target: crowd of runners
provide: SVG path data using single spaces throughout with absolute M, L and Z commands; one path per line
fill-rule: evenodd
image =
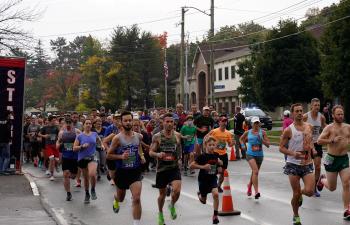
M 159 189 L 158 203 L 158 225 L 165 225 L 163 211 L 166 195 L 171 197 L 168 207 L 172 220 L 177 218 L 176 203 L 179 199 L 181 191 L 181 177 L 195 174 L 198 168 L 198 190 L 194 190 L 197 194 L 200 202 L 206 204 L 207 194 L 212 194 L 213 202 L 212 223 L 218 225 L 219 195 L 223 190 L 224 171 L 228 168 L 228 149 L 235 151 L 237 160 L 246 159 L 251 170 L 251 174 L 247 181 L 247 195 L 252 197 L 254 191 L 254 198 L 258 199 L 262 196 L 259 190 L 259 172 L 264 158 L 263 145 L 269 148 L 270 142 L 267 133 L 262 129 L 259 117 L 252 117 L 250 127 L 241 112 L 241 107 L 236 107 L 234 116 L 220 114 L 206 105 L 200 112 L 194 104 L 186 114 L 182 104 L 177 104 L 175 111 L 161 109 L 150 111 L 146 110 L 134 113 L 123 111 L 112 114 L 105 112 L 104 108 L 92 110 L 88 115 L 81 115 L 75 112 L 60 115 L 36 116 L 27 116 L 24 127 L 24 160 L 43 170 L 49 179 L 53 181 L 62 168 L 64 180 L 63 185 L 66 192 L 66 201 L 73 200 L 71 186 L 81 187 L 82 183 L 85 190 L 84 204 L 88 204 L 99 197 L 95 186 L 104 174 L 111 184 L 117 188 L 110 203 L 114 213 L 118 213 L 125 197 L 126 191 L 130 190 L 132 197 L 132 216 L 134 225 L 139 225 L 142 213 L 141 199 L 143 174 L 152 171 L 156 172 L 155 188 Z M 350 220 L 349 204 L 350 200 L 349 183 L 350 175 L 347 151 L 350 138 L 350 126 L 344 122 L 344 111 L 342 106 L 336 104 L 331 111 L 332 116 L 327 119 L 325 114 L 320 113 L 320 99 L 311 99 L 311 111 L 304 114 L 302 104 L 292 104 L 290 111 L 284 111 L 285 120 L 279 148 L 284 155 L 286 163 L 283 169 L 284 174 L 288 175 L 293 194 L 291 202 L 293 213 L 293 225 L 302 224 L 298 212 L 303 200 L 302 195 L 320 197 L 320 193 L 324 187 L 333 192 L 336 188 L 338 174 L 342 182 L 344 210 L 344 219 Z M 321 174 L 321 164 L 325 166 L 326 174 Z M 322 145 L 327 145 L 327 153 L 323 154 Z M 301 179 L 304 183 L 303 188 L 300 184 Z

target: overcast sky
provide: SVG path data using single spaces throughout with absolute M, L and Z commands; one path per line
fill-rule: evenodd
M 43 40 L 45 44 L 45 49 L 49 48 L 48 41 L 57 37 L 62 36 L 70 40 L 79 35 L 86 35 L 90 34 L 102 41 L 109 39 L 113 30 L 117 26 L 129 26 L 136 23 L 143 30 L 150 31 L 155 34 L 160 34 L 167 30 L 169 36 L 168 41 L 169 44 L 180 42 L 180 27 L 176 25 L 181 21 L 181 6 L 192 6 L 209 12 L 210 4 L 210 0 L 24 0 L 21 6 L 28 7 L 34 7 L 38 10 L 42 11 L 42 15 L 37 22 L 26 24 L 25 29 L 31 30 L 34 36 Z M 233 25 L 259 18 L 254 21 L 268 27 L 276 25 L 278 20 L 282 18 L 294 18 L 298 19 L 304 17 L 306 10 L 312 7 L 319 7 L 320 9 L 335 2 L 340 2 L 336 0 L 229 0 L 215 0 L 215 29 L 225 25 Z M 189 34 L 190 41 L 201 40 L 203 35 L 207 32 L 210 26 L 210 17 L 191 9 L 186 13 L 185 20 L 185 32 Z

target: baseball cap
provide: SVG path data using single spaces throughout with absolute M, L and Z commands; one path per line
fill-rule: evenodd
M 290 111 L 289 110 L 285 110 L 283 113 L 284 116 L 286 116 L 290 115 Z
M 259 122 L 260 123 L 259 117 L 254 117 L 256 116 L 252 117 L 251 122 L 253 125 L 255 122 Z
M 203 108 L 203 112 L 205 110 L 209 110 L 211 109 L 207 106 L 204 106 Z

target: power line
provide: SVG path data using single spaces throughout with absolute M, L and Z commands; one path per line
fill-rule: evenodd
M 298 35 L 307 31 L 313 30 L 318 28 L 323 27 L 336 22 L 350 18 L 350 15 L 348 15 L 332 21 L 330 21 L 326 23 L 317 25 L 303 30 L 295 33 L 290 34 L 280 37 L 264 41 L 254 43 L 250 44 L 243 45 L 237 46 L 232 47 L 215 49 L 215 51 L 222 51 L 235 49 L 239 48 L 255 46 L 255 45 L 264 44 L 274 41 Z M 210 52 L 210 50 L 204 50 L 201 52 Z

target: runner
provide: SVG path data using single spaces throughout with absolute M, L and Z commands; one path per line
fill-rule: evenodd
M 206 204 L 207 194 L 212 193 L 213 199 L 213 205 L 214 211 L 212 219 L 214 225 L 219 223 L 218 215 L 219 199 L 217 179 L 217 173 L 222 170 L 221 165 L 222 167 L 223 162 L 219 159 L 219 155 L 216 153 L 214 151 L 217 145 L 217 141 L 214 137 L 210 136 L 205 139 L 204 143 L 205 147 L 205 153 L 197 157 L 195 161 L 191 163 L 190 168 L 195 169 L 200 169 L 198 177 L 199 192 L 197 192 L 198 198 L 201 203 Z
M 97 143 L 96 149 L 97 151 L 98 164 L 97 171 L 97 180 L 100 180 L 101 178 L 101 173 L 103 173 L 105 172 L 106 154 L 106 153 L 102 147 L 101 143 Z M 96 117 L 95 121 L 93 124 L 93 131 L 97 133 L 101 140 L 103 140 L 104 137 L 105 129 L 102 125 L 102 120 L 100 117 Z
M 96 146 L 97 142 L 101 143 L 101 139 L 99 137 L 96 132 L 91 131 L 92 127 L 92 123 L 90 119 L 86 119 L 83 125 L 84 129 L 83 132 L 78 135 L 74 143 L 73 150 L 78 152 L 78 167 L 82 170 L 84 181 L 85 194 L 85 198 L 84 203 L 86 204 L 90 203 L 90 197 L 89 186 L 91 181 L 91 199 L 96 200 L 97 198 L 95 189 L 96 181 L 97 158 L 96 153 Z
M 240 139 L 241 147 L 244 151 L 247 142 L 246 158 L 252 171 L 248 185 L 247 195 L 250 196 L 252 195 L 252 185 L 254 186 L 255 194 L 255 199 L 259 199 L 260 195 L 258 184 L 258 177 L 260 168 L 262 164 L 264 155 L 263 152 L 263 144 L 269 148 L 270 142 L 267 136 L 265 131 L 261 129 L 260 125 L 261 125 L 259 117 L 252 117 L 251 121 L 252 125 L 252 129 L 251 129 L 243 134 Z
M 320 111 L 320 100 L 317 98 L 313 98 L 311 101 L 311 111 L 307 112 L 303 117 L 304 122 L 306 122 L 312 125 L 313 127 L 312 139 L 314 146 L 314 147 L 317 152 L 317 154 L 312 156 L 314 164 L 315 176 L 315 187 L 314 196 L 316 197 L 320 197 L 320 193 L 318 192 L 316 188 L 316 184 L 319 179 L 321 171 L 321 161 L 323 154 L 322 146 L 318 144 L 317 145 L 317 140 L 320 135 L 321 128 L 322 129 L 324 129 L 326 125 L 325 118 L 319 111 Z
M 235 109 L 235 112 L 233 120 L 234 120 L 234 126 L 233 124 L 234 129 L 235 145 L 235 151 L 236 159 L 238 160 L 246 158 L 246 149 L 241 148 L 239 141 L 241 137 L 245 131 L 243 125 L 245 121 L 245 117 L 241 112 L 241 107 L 237 106 Z
M 156 186 L 159 190 L 158 205 L 159 212 L 158 217 L 158 225 L 164 225 L 164 221 L 163 208 L 165 200 L 167 187 L 168 184 L 171 184 L 172 188 L 171 202 L 168 207 L 170 211 L 172 219 L 175 220 L 177 216 L 175 205 L 179 198 L 181 190 L 181 175 L 180 171 L 179 166 L 181 159 L 181 135 L 174 131 L 174 119 L 172 113 L 168 113 L 163 115 L 163 124 L 164 130 L 154 135 L 151 146 L 150 151 L 150 156 L 156 158 L 157 160 Z
M 219 176 L 219 178 L 218 189 L 221 194 L 224 191 L 221 187 L 222 184 L 224 179 L 224 170 L 226 170 L 228 165 L 228 156 L 226 150 L 226 146 L 232 147 L 233 146 L 235 142 L 234 142 L 232 134 L 227 130 L 226 129 L 227 123 L 228 121 L 226 115 L 220 115 L 219 118 L 219 128 L 210 131 L 207 135 L 208 136 L 213 136 L 218 142 L 217 149 L 216 147 L 215 152 L 219 154 L 219 158 L 223 163 L 222 170 Z
M 315 182 L 313 171 L 313 166 L 311 158 L 311 152 L 315 150 L 312 141 L 312 127 L 310 124 L 303 122 L 303 109 L 302 104 L 296 103 L 291 106 L 291 112 L 293 116 L 294 122 L 287 128 L 283 132 L 279 148 L 281 153 L 287 154 L 287 160 L 284 169 L 284 173 L 289 176 L 289 180 L 293 191 L 293 196 L 291 202 L 293 213 L 293 225 L 301 225 L 299 214 L 299 208 L 302 204 L 303 200 L 302 195 L 310 197 L 313 195 Z M 302 190 L 300 184 L 300 179 L 302 179 L 304 183 L 304 187 Z M 287 142 L 289 145 L 287 150 L 286 146 Z
M 114 160 L 116 165 L 116 170 L 115 183 L 118 191 L 114 195 L 113 212 L 118 213 L 120 208 L 119 203 L 124 201 L 126 190 L 130 188 L 132 196 L 133 218 L 133 225 L 139 225 L 142 211 L 140 198 L 142 186 L 141 179 L 141 163 L 145 163 L 145 161 L 141 148 L 142 135 L 133 131 L 132 132 L 133 116 L 130 112 L 123 112 L 121 115 L 123 130 L 113 138 L 111 145 L 108 151 L 107 158 L 110 160 Z
M 193 162 L 194 158 L 194 153 L 193 155 L 195 141 L 195 137 L 197 128 L 194 126 L 193 121 L 193 117 L 192 115 L 188 115 L 186 119 L 186 123 L 184 125 L 181 129 L 181 133 L 182 137 L 184 140 L 184 175 L 187 176 L 188 174 L 188 166 Z M 195 173 L 191 168 L 190 173 L 190 174 L 194 174 Z
M 47 159 L 49 159 L 49 166 L 47 172 L 46 170 L 46 175 L 48 175 L 50 180 L 53 181 L 54 179 L 54 173 L 55 165 L 59 160 L 59 151 L 56 147 L 57 135 L 58 137 L 59 130 L 57 126 L 55 125 L 56 123 L 56 116 L 49 115 L 48 120 L 48 125 L 44 126 L 41 130 L 38 135 L 43 138 L 45 142 L 44 153 Z
M 321 175 L 317 185 L 318 190 L 320 191 L 325 187 L 331 191 L 335 191 L 337 186 L 337 178 L 339 174 L 342 184 L 343 189 L 342 198 L 343 196 L 344 211 L 343 218 L 350 221 L 350 211 L 349 207 L 350 199 L 349 187 L 350 175 L 348 152 L 348 147 L 350 139 L 350 125 L 343 122 L 344 120 L 344 110 L 342 106 L 338 105 L 333 107 L 332 112 L 334 121 L 324 129 L 319 138 L 317 142 L 318 144 L 323 145 L 327 144 L 327 154 L 324 160 L 324 164 L 326 172 L 326 177 L 325 175 Z
M 40 126 L 37 122 L 37 118 L 34 114 L 31 119 L 31 123 L 28 127 L 28 131 L 27 132 L 29 136 L 29 140 L 31 151 L 31 156 L 33 160 L 34 167 L 37 167 L 39 162 L 40 145 L 39 144 L 38 135 L 40 131 L 41 127 Z
M 202 149 L 203 139 L 208 132 L 213 128 L 214 124 L 214 120 L 210 117 L 210 113 L 209 108 L 210 107 L 207 106 L 203 107 L 203 114 L 198 117 L 194 120 L 194 124 L 197 128 L 197 135 L 196 133 L 197 138 L 197 142 L 195 146 L 195 153 L 196 155 L 200 155 L 202 151 Z
M 65 129 L 59 132 L 58 139 L 56 143 L 56 147 L 57 149 L 61 148 L 62 150 L 62 168 L 64 179 L 64 187 L 67 193 L 66 199 L 67 201 L 71 201 L 72 200 L 72 196 L 70 188 L 70 179 L 75 179 L 78 170 L 78 166 L 77 162 L 78 158 L 78 153 L 74 152 L 73 151 L 73 144 L 76 138 L 76 137 L 80 132 L 80 131 L 72 126 L 72 122 L 70 118 L 66 118 L 65 121 Z

